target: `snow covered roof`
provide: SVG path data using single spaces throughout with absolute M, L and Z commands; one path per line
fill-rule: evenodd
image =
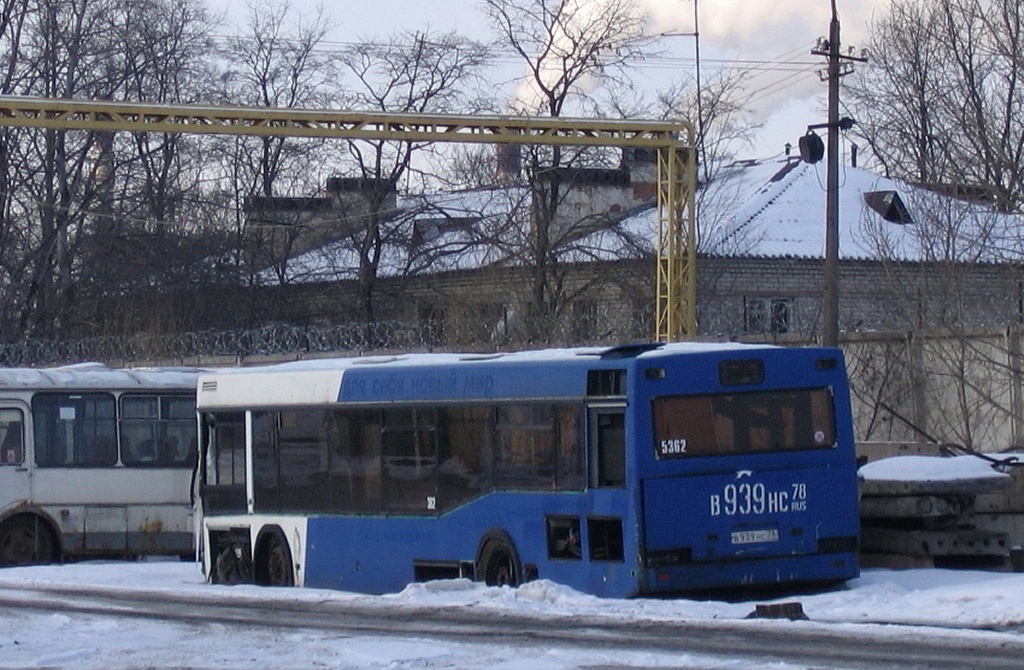
M 950 260 L 969 262 L 1001 262 L 1024 259 L 1024 246 L 1017 231 L 1024 229 L 1020 216 L 997 213 L 985 206 L 956 199 L 851 166 L 841 166 L 839 190 L 839 251 L 842 260 L 879 260 L 885 258 L 909 261 Z M 826 193 L 825 165 L 789 159 L 765 161 L 739 161 L 719 169 L 698 195 L 698 252 L 708 256 L 812 259 L 824 256 Z M 479 189 L 399 198 L 396 209 L 405 220 L 385 242 L 379 276 L 399 276 L 525 263 L 522 212 L 528 212 L 529 190 L 521 185 L 501 185 Z M 578 227 L 563 239 L 556 254 L 563 263 L 645 257 L 653 253 L 657 234 L 657 213 L 652 206 Z M 286 270 L 287 282 L 326 281 L 355 278 L 359 260 L 352 241 L 342 240 L 289 259 Z M 267 270 L 263 280 L 274 282 L 277 275 Z
M 998 213 L 983 205 L 959 200 L 850 166 L 841 166 L 839 178 L 839 255 L 843 260 L 879 260 L 883 258 L 911 261 L 946 260 L 998 262 L 1007 258 L 985 250 L 977 241 L 1000 238 L 1007 243 L 994 245 L 1000 254 L 1015 246 L 1016 232 L 1022 222 L 1019 216 Z M 820 258 L 824 255 L 826 210 L 826 169 L 824 163 L 811 164 L 794 160 L 778 162 L 744 162 L 725 168 L 707 189 L 700 215 L 702 245 L 699 251 L 713 255 L 776 258 Z
M 171 389 L 194 390 L 201 369 L 174 367 L 130 368 L 110 368 L 100 363 L 91 362 L 51 368 L 0 368 L 0 391 L 38 389 Z

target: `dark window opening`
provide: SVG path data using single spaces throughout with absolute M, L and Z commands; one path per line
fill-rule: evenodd
M 438 509 L 448 509 L 473 498 L 491 487 L 490 476 L 493 460 L 493 443 L 491 429 L 492 411 L 486 407 L 452 407 L 438 411 Z
M 625 485 L 626 478 L 625 469 L 626 450 L 625 439 L 625 418 L 622 409 L 592 409 L 590 416 L 590 433 L 592 460 L 591 484 L 595 487 L 619 487 Z
M 47 393 L 36 395 L 32 403 L 37 465 L 44 467 L 87 467 L 114 466 L 118 459 L 116 439 L 116 406 L 114 396 L 103 393 Z
M 626 393 L 626 370 L 616 369 L 610 370 L 588 370 L 587 391 L 587 396 L 624 396 Z
M 242 512 L 246 510 L 245 414 L 241 412 L 223 412 L 203 415 L 204 438 L 207 442 L 205 458 L 205 479 L 204 494 L 206 510 L 212 512 Z
M 310 409 L 252 412 L 253 504 L 257 511 L 364 513 L 390 512 L 436 514 L 450 510 L 486 492 L 497 489 L 542 490 L 581 490 L 585 483 L 579 406 L 564 404 L 523 404 L 509 405 L 479 405 L 348 410 Z M 237 437 L 225 415 L 209 415 L 209 432 L 208 489 L 229 484 L 237 463 L 239 483 L 244 491 L 244 461 L 228 445 Z M 244 439 L 244 414 L 238 413 L 237 438 Z
M 835 443 L 835 421 L 832 393 L 826 388 L 796 390 L 656 398 L 653 403 L 656 458 L 661 459 L 687 458 L 693 456 L 771 452 L 832 448 Z
M 380 412 L 369 410 L 333 412 L 334 428 L 332 432 L 332 442 L 329 469 L 329 476 L 333 510 L 340 512 L 354 512 L 377 511 L 381 508 L 381 435 Z
M 724 386 L 750 385 L 763 383 L 765 374 L 763 361 L 759 359 L 748 359 L 746 360 L 730 360 L 722 361 L 719 365 L 719 381 Z
M 22 464 L 24 457 L 24 417 L 21 409 L 0 409 L 0 464 L 7 465 L 13 465 Z
M 782 334 L 790 332 L 791 326 L 791 298 L 746 298 L 744 306 L 744 324 L 745 332 L 756 334 Z
M 415 512 L 433 512 L 437 510 L 437 416 L 433 409 L 426 408 L 418 409 L 405 408 L 384 410 L 381 437 L 383 460 L 384 501 L 387 509 Z
M 548 517 L 546 520 L 548 557 L 554 559 L 580 560 L 582 556 L 580 529 L 580 520 L 576 517 Z
M 326 410 L 284 410 L 279 413 L 277 439 L 279 465 L 281 510 L 286 512 L 328 508 L 330 493 L 328 486 L 328 425 L 330 413 Z
M 136 466 L 187 467 L 193 465 L 196 449 L 195 400 L 193 396 L 127 395 L 120 397 L 120 422 L 121 460 L 125 465 Z
M 867 205 L 887 221 L 903 225 L 913 223 L 913 219 L 908 209 L 897 192 L 891 191 L 879 191 L 865 192 L 863 197 Z
M 497 488 L 520 489 L 554 489 L 555 479 L 555 428 L 553 407 L 549 405 L 524 405 L 505 405 L 497 408 L 496 427 L 495 484 Z
M 623 535 L 621 518 L 588 518 L 589 554 L 592 561 L 611 561 L 620 562 L 624 561 Z

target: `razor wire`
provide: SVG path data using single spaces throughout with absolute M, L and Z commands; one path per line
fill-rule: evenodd
M 369 323 L 352 323 L 326 326 L 312 325 L 273 324 L 249 329 L 209 330 L 167 334 L 106 335 L 71 339 L 33 339 L 0 345 L 0 366 L 11 367 L 53 366 L 97 360 L 112 365 L 139 365 L 153 362 L 183 364 L 226 358 L 241 359 L 264 357 L 301 357 L 305 355 L 359 355 L 372 352 L 419 351 L 462 349 L 480 351 L 527 348 L 533 346 L 551 346 L 616 344 L 627 339 L 638 339 L 636 335 L 572 337 L 556 328 L 549 331 L 545 342 L 533 342 L 481 329 L 478 323 L 381 321 Z

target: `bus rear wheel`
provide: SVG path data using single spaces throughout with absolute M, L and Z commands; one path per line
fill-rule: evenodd
M 515 552 L 509 544 L 502 540 L 495 539 L 488 542 L 484 547 L 481 553 L 479 564 L 483 580 L 488 586 L 503 586 L 516 587 L 520 585 L 520 579 L 517 560 Z
M 0 525 L 0 565 L 27 565 L 53 563 L 56 558 L 55 543 L 46 524 L 36 517 L 15 517 Z
M 294 586 L 294 570 L 289 547 L 280 529 L 274 529 L 267 530 L 258 545 L 260 549 L 258 556 L 256 579 L 257 584 L 268 586 Z

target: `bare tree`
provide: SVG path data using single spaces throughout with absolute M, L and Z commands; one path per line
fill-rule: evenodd
M 88 318 L 98 325 L 106 321 L 106 332 L 142 329 L 150 331 L 176 327 L 162 308 L 153 308 L 145 292 L 170 291 L 189 285 L 191 275 L 201 261 L 195 241 L 202 236 L 205 218 L 194 217 L 196 200 L 207 165 L 202 148 L 206 141 L 197 137 L 166 133 L 98 133 L 92 149 L 92 173 L 97 193 L 81 254 L 85 260 L 79 281 L 89 293 L 79 295 L 79 311 L 91 311 Z M 115 28 L 121 48 L 111 56 L 109 67 L 121 73 L 121 82 L 114 95 L 118 98 L 156 103 L 194 103 L 210 99 L 212 42 L 209 36 L 209 16 L 199 0 L 128 0 L 121 4 Z M 130 309 L 111 310 L 106 299 L 128 290 L 135 296 Z
M 326 140 L 276 137 L 232 137 L 216 142 L 223 172 L 232 188 L 237 279 L 244 284 L 258 285 L 265 270 L 283 272 L 300 239 L 311 234 L 305 217 L 280 210 L 271 218 L 265 217 L 266 205 L 276 198 L 305 196 L 321 190 L 324 177 L 320 167 L 328 162 Z M 223 104 L 276 108 L 329 107 L 337 98 L 333 61 L 322 45 L 333 25 L 320 5 L 309 15 L 298 13 L 288 0 L 255 0 L 249 2 L 245 34 L 229 38 L 220 53 L 229 64 L 223 75 L 219 101 Z M 244 319 L 260 319 L 260 305 L 255 301 L 249 305 L 250 314 L 239 314 Z
M 1014 0 L 892 0 L 888 12 L 872 23 L 870 44 L 871 62 L 850 80 L 846 101 L 859 123 L 855 128 L 889 176 L 952 190 L 952 194 L 983 196 L 1005 211 L 1017 209 L 1024 194 L 1024 122 L 1019 113 L 1024 97 L 1021 81 L 1024 70 L 1024 7 Z
M 395 35 L 384 42 L 366 42 L 355 45 L 342 55 L 342 64 L 355 85 L 347 100 L 349 108 L 368 111 L 403 112 L 418 115 L 433 113 L 471 113 L 478 104 L 473 93 L 477 75 L 489 56 L 485 47 L 452 33 L 405 32 Z M 409 237 L 411 231 L 403 230 L 403 219 L 393 212 L 397 190 L 423 167 L 416 161 L 425 157 L 429 144 L 392 141 L 350 141 L 348 145 L 351 168 L 357 177 L 364 208 L 363 214 L 349 229 L 347 237 L 358 255 L 358 286 L 361 317 L 369 324 L 376 319 L 375 294 L 385 248 Z
M 96 133 L 70 133 L 56 130 L 28 131 L 8 135 L 8 150 L 19 186 L 14 206 L 32 225 L 27 232 L 26 263 L 19 284 L 16 336 L 64 334 L 73 326 L 72 310 L 79 286 L 75 279 L 81 266 L 78 254 L 98 195 L 91 152 L 97 140 Z M 28 8 L 22 24 L 21 49 L 17 57 L 17 93 L 58 98 L 112 98 L 123 80 L 113 58 L 118 49 L 117 32 L 118 6 L 114 0 L 44 0 Z
M 646 33 L 646 17 L 634 0 L 484 0 L 483 6 L 502 48 L 511 49 L 527 70 L 512 107 L 519 113 L 539 113 L 554 117 L 562 116 L 572 105 L 581 103 L 600 83 L 617 79 L 630 63 L 648 54 L 655 39 Z M 531 270 L 529 309 L 524 323 L 529 341 L 543 341 L 552 324 L 571 302 L 562 265 L 568 244 L 582 235 L 578 227 L 559 211 L 580 172 L 570 169 L 584 158 L 590 163 L 608 159 L 607 154 L 566 150 L 556 146 L 529 149 L 525 167 L 532 194 L 528 220 L 529 240 L 520 250 L 524 261 Z

